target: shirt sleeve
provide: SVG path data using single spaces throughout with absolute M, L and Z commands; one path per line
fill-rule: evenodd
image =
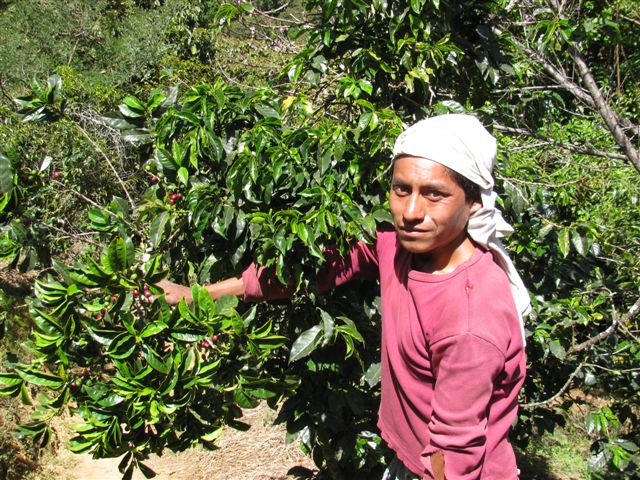
M 428 473 L 434 478 L 430 458 L 435 452 L 442 451 L 444 458 L 446 480 L 471 480 L 480 478 L 485 453 L 487 424 L 494 384 L 504 365 L 504 355 L 491 343 L 471 333 L 465 333 L 445 338 L 432 345 L 432 364 L 435 380 L 432 417 L 428 425 L 430 442 L 421 454 L 421 460 Z
M 326 263 L 319 273 L 316 281 L 319 291 L 326 291 L 341 285 L 353 279 L 373 279 L 377 277 L 378 271 L 378 264 L 375 246 L 359 242 L 355 242 L 346 257 L 341 257 L 335 248 L 328 248 L 323 251 Z M 241 274 L 245 289 L 244 302 L 255 302 L 281 299 L 291 297 L 295 292 L 294 288 L 279 282 L 272 268 L 259 267 L 253 263 Z

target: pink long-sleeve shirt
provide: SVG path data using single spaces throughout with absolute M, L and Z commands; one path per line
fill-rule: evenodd
M 477 248 L 469 260 L 448 274 L 429 274 L 412 269 L 412 255 L 401 247 L 393 230 L 379 230 L 375 245 L 356 243 L 346 258 L 330 258 L 318 281 L 320 289 L 328 289 L 354 279 L 380 278 L 382 318 L 381 400 L 378 425 L 383 438 L 407 467 L 423 479 L 434 478 L 429 457 L 436 451 L 444 452 L 446 480 L 478 479 L 491 480 L 517 480 L 517 469 L 513 450 L 508 440 L 508 433 L 517 413 L 517 397 L 525 376 L 525 353 L 519 321 L 506 275 L 494 261 L 491 253 Z M 290 290 L 283 287 L 265 271 L 251 266 L 243 274 L 246 302 L 280 298 L 290 294 Z

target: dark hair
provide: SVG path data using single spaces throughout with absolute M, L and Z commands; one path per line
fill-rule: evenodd
M 465 198 L 466 202 L 481 201 L 481 190 L 479 185 L 473 182 L 459 173 L 447 167 L 445 167 L 449 173 L 452 179 L 461 187 L 465 194 Z

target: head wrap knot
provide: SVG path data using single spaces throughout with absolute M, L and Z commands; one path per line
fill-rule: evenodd
M 393 158 L 403 155 L 407 155 L 424 158 L 438 163 L 462 175 L 481 187 L 482 208 L 471 215 L 467 229 L 468 234 L 476 243 L 493 252 L 497 263 L 507 274 L 516 306 L 521 318 L 530 312 L 531 308 L 529 295 L 525 286 L 500 240 L 503 237 L 513 233 L 513 229 L 504 219 L 499 209 L 495 206 L 497 195 L 493 190 L 494 184 L 492 173 L 497 153 L 496 140 L 475 117 L 469 115 L 449 114 L 429 118 L 418 122 L 403 132 L 396 141 L 393 152 Z

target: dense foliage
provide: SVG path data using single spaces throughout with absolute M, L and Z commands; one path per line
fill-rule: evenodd
M 377 224 L 388 220 L 385 204 L 389 149 L 404 124 L 433 113 L 474 110 L 494 131 L 501 144 L 497 175 L 505 214 L 517 229 L 508 246 L 531 292 L 535 310 L 527 324 L 529 373 L 515 439 L 521 443 L 565 420 L 562 414 L 583 405 L 585 428 L 593 437 L 593 475 L 632 477 L 638 469 L 638 273 L 637 153 L 638 135 L 638 20 L 634 2 L 591 2 L 581 8 L 525 1 L 518 6 L 488 2 L 347 2 L 310 0 L 300 12 L 265 3 L 156 2 L 98 3 L 91 8 L 115 9 L 110 21 L 171 13 L 172 21 L 162 35 L 165 51 L 153 49 L 144 68 L 130 65 L 137 88 L 122 82 L 122 102 L 66 66 L 44 84 L 34 81 L 13 106 L 0 106 L 0 253 L 13 268 L 40 270 L 31 306 L 33 362 L 8 365 L 0 378 L 3 393 L 32 403 L 36 385 L 41 390 L 34 422 L 20 428 L 43 443 L 50 437 L 49 418 L 69 409 L 83 416 L 71 448 L 101 456 L 126 455 L 121 466 L 127 476 L 137 467 L 152 475 L 142 462 L 149 453 L 214 442 L 225 423 L 233 425 L 240 411 L 263 399 L 284 403 L 279 418 L 331 478 L 372 478 L 379 474 L 386 452 L 375 427 L 379 363 L 379 320 L 375 287 L 354 285 L 318 293 L 313 277 L 322 266 L 326 247 L 344 251 L 352 240 L 371 241 Z M 275 276 L 297 293 L 289 300 L 251 307 L 227 298 L 214 302 L 196 285 L 193 304 L 170 308 L 158 295 L 157 281 L 166 276 L 186 284 L 206 284 L 241 272 L 251 261 L 272 268 Z M 278 56 L 300 46 L 270 83 L 263 82 L 273 67 L 255 70 L 257 86 L 236 85 L 243 72 L 214 45 L 237 45 L 239 37 L 246 44 L 279 50 Z M 217 71 L 208 83 L 184 86 L 185 79 Z

